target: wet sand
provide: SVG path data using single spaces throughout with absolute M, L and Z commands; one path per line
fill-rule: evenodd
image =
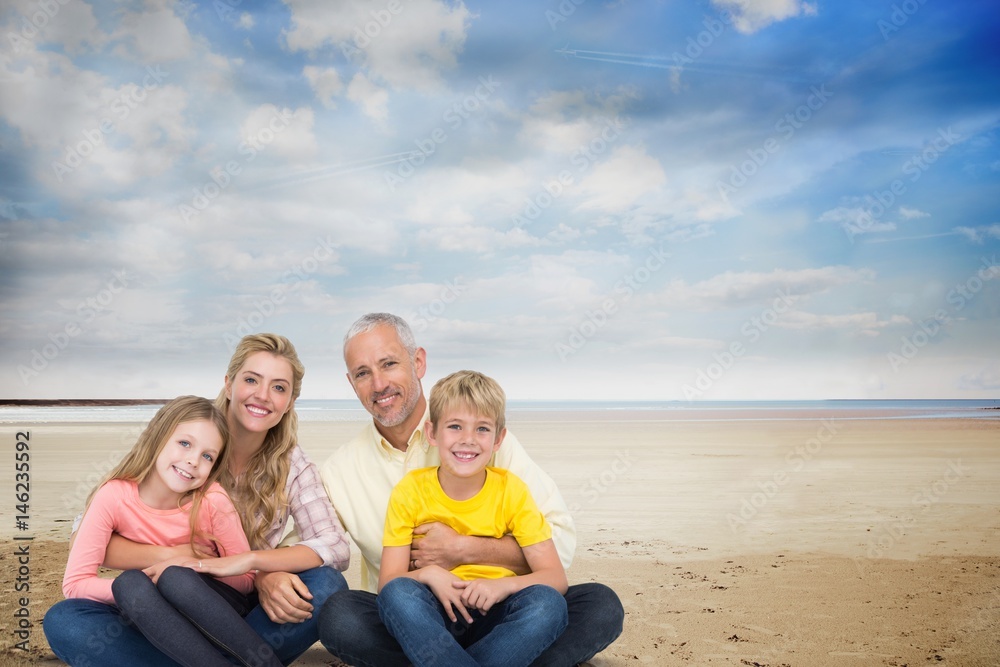
M 531 412 L 512 415 L 509 426 L 561 488 L 578 524 L 578 547 L 570 582 L 601 581 L 616 589 L 626 609 L 625 633 L 591 663 L 596 666 L 643 664 L 796 665 L 1000 665 L 1000 419 L 910 419 L 905 414 L 837 411 L 829 413 L 776 412 Z M 8 490 L 2 527 L 0 622 L 0 664 L 59 664 L 48 650 L 39 620 L 58 598 L 70 523 L 95 481 L 134 443 L 140 424 L 50 424 L 0 426 L 0 437 L 13 453 L 17 430 L 31 433 L 31 504 L 28 530 L 15 530 L 13 463 L 0 470 L 0 488 Z M 310 457 L 319 462 L 358 430 L 360 422 L 302 422 L 299 439 Z M 15 537 L 30 537 L 29 653 L 15 649 L 20 594 L 15 589 L 18 568 Z M 338 664 L 318 644 L 295 664 L 306 666 Z M 357 566 L 347 572 L 349 584 L 357 586 Z

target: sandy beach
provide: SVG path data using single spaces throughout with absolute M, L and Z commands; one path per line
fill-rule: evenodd
M 561 488 L 578 524 L 578 546 L 570 582 L 602 581 L 618 591 L 626 610 L 625 631 L 619 640 L 591 662 L 596 666 L 644 664 L 783 666 L 844 665 L 999 665 L 1000 657 L 1000 419 L 914 419 L 895 414 L 774 412 L 765 414 L 620 411 L 538 412 L 512 414 L 509 426 Z M 49 651 L 40 623 L 46 609 L 59 598 L 70 523 L 95 481 L 133 444 L 140 424 L 43 423 L 0 426 L 0 434 L 11 463 L 18 431 L 30 433 L 31 457 L 30 517 L 27 529 L 16 531 L 13 464 L 0 469 L 0 488 L 5 489 L 0 612 L 0 664 L 60 664 Z M 358 430 L 360 422 L 302 422 L 299 439 L 309 456 L 320 462 Z M 26 545 L 30 552 L 27 593 L 14 590 L 19 576 L 17 549 Z M 294 664 L 312 666 L 338 664 L 318 645 Z M 25 639 L 15 634 L 24 607 L 32 624 Z M 358 567 L 351 566 L 347 581 L 356 587 Z

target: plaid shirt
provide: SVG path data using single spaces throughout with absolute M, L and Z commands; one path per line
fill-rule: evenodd
M 285 488 L 289 506 L 276 516 L 271 528 L 266 534 L 267 543 L 273 548 L 277 547 L 288 527 L 289 514 L 294 522 L 299 544 L 309 547 L 322 558 L 324 566 L 329 566 L 341 571 L 348 568 L 350 557 L 350 547 L 347 537 L 330 501 L 316 466 L 307 457 L 297 444 L 289 454 L 291 463 Z

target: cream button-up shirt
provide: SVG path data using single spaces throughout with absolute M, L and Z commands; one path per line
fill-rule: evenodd
M 332 454 L 321 467 L 321 475 L 328 494 L 344 527 L 363 555 L 361 586 L 374 593 L 377 587 L 386 512 L 391 491 L 408 471 L 441 464 L 437 448 L 430 446 L 422 427 L 429 417 L 427 409 L 420 425 L 409 438 L 406 452 L 399 451 L 383 438 L 376 428 L 374 421 L 369 422 L 356 437 Z M 552 529 L 554 545 L 565 568 L 570 566 L 576 546 L 575 527 L 567 506 L 554 482 L 528 455 L 516 438 L 508 431 L 499 450 L 495 452 L 489 465 L 510 470 L 524 481 Z

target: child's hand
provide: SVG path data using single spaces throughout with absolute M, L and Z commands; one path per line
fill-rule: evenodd
M 461 581 L 453 582 L 452 586 L 461 592 L 460 600 L 465 607 L 477 609 L 484 615 L 488 612 L 493 605 L 506 599 L 511 593 L 510 587 L 503 577 L 498 579 L 479 579 L 468 581 Z
M 462 591 L 455 587 L 455 583 L 464 583 L 454 574 L 437 566 L 422 567 L 420 580 L 430 588 L 444 608 L 452 623 L 457 621 L 456 611 L 463 617 L 466 622 L 470 624 L 474 621 L 462 601 Z
M 153 583 L 157 583 L 160 575 L 167 567 L 174 566 L 189 566 L 191 559 L 190 555 L 176 556 L 160 562 L 150 567 L 143 569 L 143 572 L 152 579 Z

